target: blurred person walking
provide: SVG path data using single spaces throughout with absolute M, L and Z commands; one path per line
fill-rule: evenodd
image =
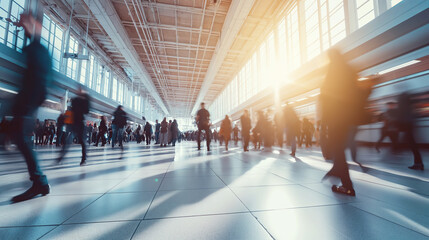
M 402 93 L 398 98 L 398 102 L 396 118 L 396 123 L 398 127 L 399 132 L 404 133 L 404 139 L 406 143 L 412 152 L 414 157 L 414 164 L 408 167 L 409 169 L 418 170 L 424 170 L 424 166 L 421 155 L 414 137 L 415 119 L 412 103 L 410 95 L 406 93 Z
M 40 44 L 40 36 L 42 27 L 41 18 L 44 15 L 40 13 L 35 17 L 30 14 L 20 14 L 19 26 L 24 27 L 25 35 L 33 41 L 27 46 L 23 48 L 23 53 L 26 59 L 26 69 L 24 70 L 21 88 L 16 96 L 13 108 L 13 123 L 16 127 L 16 142 L 18 147 L 25 159 L 30 179 L 33 183 L 31 187 L 23 193 L 12 198 L 11 202 L 19 202 L 31 199 L 40 194 L 45 195 L 50 193 L 50 188 L 47 178 L 43 173 L 41 169 L 35 152 L 32 150 L 31 137 L 34 127 L 34 120 L 37 110 L 46 98 L 47 92 L 47 87 L 51 79 L 52 69 L 52 61 L 48 51 L 45 47 Z
M 88 94 L 87 94 L 81 87 L 78 92 L 76 97 L 71 100 L 71 110 L 72 124 L 70 125 L 71 131 L 67 131 L 65 138 L 65 142 L 62 148 L 62 150 L 58 159 L 58 163 L 61 163 L 70 145 L 73 141 L 73 135 L 77 138 L 77 142 L 81 145 L 82 149 L 82 155 L 80 165 L 82 166 L 86 164 L 86 139 L 84 139 L 85 130 L 84 119 L 84 115 L 89 113 L 90 105 L 90 98 Z
M 240 131 L 237 125 L 235 125 L 232 131 L 233 131 L 233 138 L 235 146 L 239 145 L 238 144 L 239 138 L 239 133 Z
M 177 120 L 175 119 L 174 119 L 171 125 L 171 128 L 172 146 L 175 146 L 175 142 L 176 143 L 179 132 Z
M 101 138 L 102 145 L 101 145 L 102 147 L 105 146 L 106 142 L 106 139 L 105 134 L 107 133 L 107 129 L 106 120 L 105 116 L 100 116 L 101 121 L 100 122 L 99 127 L 99 131 L 97 137 L 96 142 L 94 146 L 97 147 L 100 139 Z
M 242 133 L 243 148 L 244 152 L 248 152 L 249 151 L 248 147 L 249 147 L 250 134 L 251 126 L 251 120 L 249 116 L 248 110 L 246 109 L 243 114 L 240 118 Z
M 211 140 L 209 132 L 210 132 L 210 114 L 205 108 L 205 104 L 203 101 L 200 105 L 200 109 L 197 113 L 196 118 L 196 122 L 198 127 L 197 136 L 197 140 L 198 150 L 201 150 L 201 134 L 202 130 L 204 130 L 206 134 L 207 151 L 210 151 L 210 144 Z
M 159 122 L 157 121 L 159 120 L 156 120 L 155 129 L 155 144 L 159 144 L 159 140 L 160 128 L 161 126 Z
M 160 147 L 166 147 L 168 142 L 168 123 L 166 119 L 167 118 L 164 118 L 160 125 Z
M 292 107 L 292 106 L 288 105 L 283 108 L 285 122 L 287 141 L 290 143 L 291 147 L 291 151 L 290 155 L 293 157 L 297 156 L 296 155 L 296 148 L 299 128 L 299 119 L 296 113 Z
M 152 133 L 153 129 L 152 131 L 152 125 L 147 121 L 144 127 L 144 132 L 146 139 L 146 145 L 150 145 L 151 141 L 152 134 L 153 132 Z
M 321 99 L 322 119 L 326 124 L 328 131 L 328 143 L 333 155 L 333 166 L 329 172 L 325 175 L 324 179 L 331 176 L 341 178 L 341 186 L 332 185 L 332 191 L 346 195 L 355 196 L 352 182 L 350 178 L 348 165 L 345 156 L 345 150 L 348 144 L 348 140 L 351 128 L 359 124 L 364 116 L 364 108 L 368 97 L 371 91 L 365 91 L 357 86 L 357 76 L 354 70 L 347 63 L 339 51 L 335 49 L 330 49 L 328 53 L 330 61 L 326 78 L 321 88 Z
M 225 150 L 228 151 L 228 145 L 229 141 L 231 138 L 231 133 L 232 129 L 231 122 L 228 115 L 225 115 L 225 117 L 221 124 L 219 134 L 224 137 L 223 138 L 225 142 Z
M 112 147 L 113 149 L 115 145 L 118 140 L 120 148 L 123 150 L 123 145 L 124 127 L 126 126 L 127 122 L 127 115 L 122 106 L 120 104 L 114 112 L 113 115 L 114 118 L 112 122 L 112 132 L 113 130 L 112 137 Z

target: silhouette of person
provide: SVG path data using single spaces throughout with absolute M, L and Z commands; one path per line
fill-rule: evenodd
M 240 118 L 242 130 L 242 137 L 243 145 L 243 149 L 245 152 L 249 151 L 248 147 L 249 147 L 250 134 L 251 126 L 251 120 L 249 116 L 248 110 L 246 109 L 243 114 Z
M 231 133 L 232 129 L 231 122 L 228 116 L 229 115 L 225 115 L 225 117 L 221 124 L 220 130 L 219 132 L 222 137 L 223 135 L 223 138 L 225 142 L 225 150 L 228 151 L 228 144 L 231 137 Z
M 201 134 L 202 130 L 204 130 L 206 134 L 206 136 L 207 150 L 210 151 L 210 140 L 211 140 L 209 132 L 210 132 L 210 114 L 205 108 L 205 103 L 203 102 L 200 104 L 201 108 L 197 113 L 196 117 L 196 121 L 198 128 L 197 134 L 197 138 L 198 150 L 201 150 Z
M 82 156 L 80 164 L 82 166 L 86 164 L 86 142 L 84 138 L 85 129 L 84 120 L 84 115 L 89 113 L 90 103 L 89 96 L 81 87 L 78 92 L 76 97 L 71 100 L 72 124 L 68 127 L 71 127 L 71 131 L 66 132 L 66 138 L 65 143 L 62 148 L 60 155 L 57 161 L 60 163 L 64 157 L 67 152 L 68 148 L 71 143 L 73 138 L 72 139 L 73 133 L 77 140 L 80 145 L 81 143 L 82 151 Z
M 51 78 L 52 65 L 51 58 L 47 49 L 40 44 L 40 37 L 42 25 L 40 15 L 36 17 L 29 14 L 25 13 L 20 15 L 19 25 L 23 27 L 26 36 L 34 39 L 29 45 L 23 48 L 23 52 L 26 58 L 26 68 L 23 73 L 22 85 L 16 97 L 13 109 L 14 121 L 16 128 L 16 142 L 18 147 L 25 159 L 30 179 L 33 183 L 30 189 L 19 195 L 15 196 L 10 200 L 13 202 L 19 202 L 31 199 L 40 194 L 44 195 L 49 194 L 50 188 L 47 178 L 43 173 L 39 165 L 36 154 L 32 150 L 31 137 L 34 126 L 34 122 L 33 117 L 40 105 L 44 102 L 47 92 L 47 87 Z
M 357 86 L 357 76 L 354 70 L 348 65 L 346 61 L 337 49 L 330 49 L 328 53 L 330 61 L 326 78 L 321 88 L 321 100 L 322 122 L 325 122 L 328 130 L 328 142 L 332 151 L 333 163 L 332 169 L 326 174 L 324 178 L 331 176 L 341 178 L 342 186 L 332 185 L 332 191 L 352 196 L 356 195 L 350 178 L 349 171 L 345 156 L 345 151 L 351 128 L 357 125 L 362 116 L 364 106 L 370 92 L 365 92 Z

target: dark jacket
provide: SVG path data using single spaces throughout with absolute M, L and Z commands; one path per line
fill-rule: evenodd
M 16 97 L 13 109 L 15 116 L 24 116 L 32 115 L 37 108 L 44 102 L 47 92 L 47 87 L 51 80 L 52 63 L 51 58 L 47 49 L 37 41 L 34 41 L 27 46 L 23 48 L 23 52 L 26 57 L 26 63 L 27 67 L 24 71 L 23 76 L 21 89 Z
M 158 123 L 155 125 L 155 131 L 158 132 L 160 131 L 161 125 L 162 124 Z
M 122 128 L 127 124 L 127 116 L 125 112 L 126 111 L 120 110 L 122 109 L 118 109 L 113 113 L 114 119 L 112 122 L 112 124 L 116 125 L 117 127 Z
M 240 119 L 241 120 L 242 132 L 245 133 L 249 133 L 251 128 L 251 122 L 250 117 L 243 115 L 242 115 Z
M 171 125 L 171 134 L 173 138 L 176 138 L 178 134 L 178 125 L 177 121 L 173 121 Z
M 161 133 L 167 133 L 168 129 L 168 122 L 163 120 L 160 125 L 161 125 L 160 130 Z
M 88 113 L 89 113 L 89 95 L 85 93 L 84 93 L 75 98 L 73 98 L 71 102 L 73 115 L 73 122 L 75 125 L 78 124 L 82 124 L 84 119 L 84 115 Z
M 144 131 L 146 135 L 151 135 L 152 133 L 152 125 L 148 122 L 146 122 L 146 124 L 144 128 Z

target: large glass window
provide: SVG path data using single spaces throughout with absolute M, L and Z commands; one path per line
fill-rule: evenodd
M 113 77 L 112 84 L 112 99 L 115 101 L 117 101 L 117 85 L 118 81 L 117 81 L 116 77 Z
M 307 49 L 307 60 L 309 60 L 320 54 L 321 51 L 320 46 L 319 24 L 318 11 L 318 4 L 317 0 L 306 0 L 304 3 L 305 12 L 305 16 L 306 42 L 307 46 L 306 51 Z
M 99 63 L 97 71 L 98 70 L 96 79 L 95 88 L 96 92 L 101 93 L 101 83 L 104 73 L 103 75 L 103 70 L 104 70 L 102 66 L 101 67 L 101 63 L 100 65 Z
M 121 104 L 123 104 L 123 91 L 124 91 L 123 87 L 123 83 L 119 82 L 118 87 L 118 102 Z
M 4 19 L 9 18 L 14 22 L 17 22 L 19 19 L 19 15 L 24 12 L 25 0 L 2 0 L 0 3 L 0 16 L 4 18 L 0 22 L 0 37 L 1 43 L 5 44 L 9 47 L 15 49 L 20 52 L 22 52 L 22 49 L 25 45 L 25 39 L 24 30 L 20 27 L 15 26 L 11 23 L 5 21 Z
M 86 81 L 87 69 L 88 60 L 79 60 L 81 61 L 80 70 L 80 77 L 79 81 L 81 84 L 85 84 Z M 86 48 L 84 48 L 82 52 L 84 56 L 88 54 Z
M 363 26 L 373 20 L 375 17 L 374 0 L 356 0 L 357 10 L 358 26 L 359 28 Z
M 94 75 L 95 71 L 94 71 L 96 63 L 95 61 L 95 57 L 92 55 L 90 55 L 90 59 L 89 66 L 90 64 L 88 80 L 88 85 L 86 85 L 90 88 L 92 88 L 93 84 Z
M 388 0 L 388 7 L 390 8 L 396 5 L 401 2 L 403 1 L 401 0 Z
M 47 47 L 52 57 L 53 68 L 58 71 L 60 70 L 60 66 L 62 57 L 61 55 L 62 49 L 63 34 L 64 32 L 62 28 L 57 24 L 49 17 L 46 15 L 44 15 L 42 26 L 41 43 Z
M 290 67 L 290 71 L 295 69 L 301 65 L 301 59 L 300 44 L 299 31 L 298 14 L 298 10 L 296 5 L 291 8 L 291 11 L 287 14 L 286 21 L 287 40 L 288 58 L 288 62 Z
M 105 71 L 104 78 L 104 82 L 103 95 L 107 97 L 108 97 L 109 90 L 110 78 L 110 71 Z
M 67 58 L 67 66 L 66 75 L 71 78 L 75 80 L 77 79 L 76 73 L 77 71 L 77 66 L 78 60 L 76 59 Z M 73 37 L 71 35 L 69 39 L 69 44 L 68 53 L 78 53 L 78 49 L 79 45 L 78 41 Z

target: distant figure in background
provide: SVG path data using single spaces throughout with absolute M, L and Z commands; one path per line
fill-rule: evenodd
M 168 144 L 171 144 L 172 140 L 172 134 L 171 130 L 172 120 L 169 120 L 168 127 L 167 136 L 168 134 Z
M 328 138 L 329 148 L 332 149 L 333 159 L 333 168 L 326 174 L 324 178 L 331 176 L 341 178 L 342 186 L 332 185 L 332 191 L 346 195 L 355 196 L 355 192 L 350 178 L 348 166 L 345 156 L 345 149 L 346 149 L 351 127 L 356 126 L 360 121 L 363 116 L 365 104 L 371 91 L 365 91 L 357 86 L 357 76 L 355 72 L 347 63 L 347 62 L 337 49 L 330 49 L 328 53 L 330 61 L 326 78 L 321 88 L 321 99 L 322 121 L 325 121 L 328 129 Z
M 50 137 L 49 141 L 51 146 L 53 143 L 53 139 L 55 135 L 56 132 L 54 123 L 52 121 L 49 126 L 49 131 Z
M 299 119 L 294 109 L 290 105 L 286 105 L 283 110 L 284 114 L 286 133 L 287 139 L 291 146 L 291 151 L 290 155 L 293 157 L 297 156 L 296 155 L 296 148 L 298 135 L 299 127 Z
M 304 118 L 303 121 L 302 125 L 302 129 L 303 135 L 305 139 L 305 145 L 307 148 L 312 146 L 312 141 L 314 130 L 314 125 L 306 118 Z
M 249 151 L 248 147 L 249 147 L 250 134 L 251 126 L 251 120 L 249 116 L 248 110 L 246 109 L 243 114 L 240 118 L 241 124 L 242 139 L 243 143 L 243 148 L 244 152 L 248 152 Z
M 114 120 L 113 118 L 112 124 L 112 128 L 113 132 L 112 137 L 112 147 L 113 149 L 117 141 L 119 141 L 119 145 L 123 151 L 123 143 L 124 127 L 126 126 L 127 122 L 127 115 L 122 106 L 120 105 L 119 105 L 113 114 Z
M 86 142 L 84 138 L 85 127 L 84 122 L 84 115 L 89 113 L 90 105 L 90 98 L 88 94 L 81 88 L 80 88 L 78 93 L 76 97 L 71 100 L 71 109 L 73 122 L 71 125 L 72 135 L 70 132 L 66 134 L 66 139 L 59 157 L 57 161 L 60 163 L 65 155 L 69 146 L 72 142 L 73 138 L 72 137 L 73 133 L 77 140 L 80 145 L 81 143 L 82 151 L 82 156 L 80 164 L 82 166 L 86 164 Z
M 256 150 L 260 150 L 262 142 L 263 142 L 264 120 L 264 116 L 262 111 L 258 111 L 257 113 L 258 119 L 256 124 L 252 131 L 253 140 L 255 147 Z
M 206 134 L 207 151 L 210 151 L 210 142 L 211 140 L 209 132 L 210 132 L 210 114 L 205 108 L 205 104 L 203 101 L 200 105 L 201 107 L 196 116 L 196 121 L 198 128 L 197 134 L 197 138 L 198 150 L 201 150 L 201 134 L 202 130 L 204 130 Z
M 225 117 L 221 124 L 219 134 L 224 137 L 223 138 L 225 142 L 225 150 L 228 151 L 228 144 L 231 137 L 231 133 L 232 129 L 231 122 L 228 115 L 225 115 Z
M 88 144 L 90 145 L 92 142 L 92 138 L 93 126 L 90 122 L 87 127 L 88 139 Z
M 43 128 L 42 124 L 39 119 L 36 119 L 35 125 L 34 128 L 36 143 L 36 145 L 40 144 L 41 145 L 43 141 Z
M 144 128 L 144 133 L 146 137 L 146 145 L 150 145 L 151 141 L 152 131 L 152 125 L 147 121 Z
M 398 104 L 396 118 L 396 123 L 398 127 L 399 132 L 404 132 L 404 139 L 406 143 L 413 153 L 414 157 L 414 164 L 408 167 L 409 169 L 418 170 L 424 170 L 424 166 L 421 155 L 414 137 L 415 119 L 413 107 L 412 102 L 410 96 L 406 93 L 402 93 L 398 99 Z
M 278 144 L 280 148 L 282 148 L 284 140 L 284 132 L 285 126 L 283 112 L 284 111 L 278 110 L 275 115 L 274 117 L 275 135 Z
M 101 147 L 105 146 L 106 142 L 106 138 L 105 135 L 107 131 L 106 119 L 105 116 L 100 116 L 101 121 L 100 122 L 99 127 L 99 131 L 97 137 L 96 144 L 95 142 L 95 147 L 98 147 L 98 144 L 101 137 L 102 144 Z
M 161 123 L 160 132 L 160 147 L 166 147 L 168 142 L 168 123 L 165 117 Z
M 11 202 L 19 202 L 31 199 L 40 194 L 44 195 L 49 194 L 50 190 L 47 178 L 40 169 L 36 154 L 32 151 L 31 137 L 34 127 L 34 117 L 40 105 L 44 102 L 47 92 L 47 87 L 51 79 L 51 75 L 52 67 L 51 58 L 47 49 L 40 44 L 40 37 L 42 26 L 40 15 L 36 17 L 29 14 L 21 14 L 19 24 L 24 28 L 26 37 L 34 40 L 29 45 L 23 48 L 23 53 L 26 58 L 26 69 L 24 70 L 21 88 L 16 96 L 13 111 L 13 123 L 16 127 L 16 141 L 18 148 L 24 156 L 27 166 L 30 179 L 33 183 L 32 187 L 23 193 L 12 198 Z
M 218 137 L 218 133 L 215 129 L 213 132 L 213 138 L 215 142 L 215 144 L 218 140 L 219 136 Z
M 314 135 L 315 139 L 316 146 L 319 147 L 320 145 L 320 134 L 321 122 L 319 119 L 316 124 L 315 133 Z
M 136 141 L 139 145 L 142 140 L 143 139 L 140 133 L 142 129 L 141 130 L 141 126 L 139 123 L 137 128 L 138 129 L 136 129 L 134 134 L 136 139 Z
M 175 146 L 175 142 L 176 143 L 179 132 L 177 120 L 175 118 L 172 123 L 170 128 L 171 128 L 172 145 L 173 146 Z
M 375 146 L 376 150 L 380 152 L 379 148 L 384 139 L 384 138 L 389 137 L 391 141 L 392 145 L 392 148 L 395 152 L 397 149 L 398 131 L 398 127 L 395 121 L 397 117 L 397 112 L 396 103 L 394 102 L 389 102 L 385 105 L 387 105 L 387 110 L 381 115 L 381 119 L 383 122 L 383 126 L 381 129 L 381 135 Z
M 239 135 L 239 131 L 240 131 L 237 125 L 235 125 L 233 129 L 233 139 L 236 147 L 238 145 Z
M 108 139 L 107 141 L 110 146 L 113 134 L 112 124 L 111 121 L 108 125 L 107 136 L 108 134 Z
M 61 113 L 57 119 L 57 129 L 56 133 L 57 133 L 56 145 L 57 147 L 63 144 L 63 141 L 62 141 L 64 133 L 64 114 Z
M 159 120 L 156 120 L 155 129 L 155 144 L 159 144 L 159 140 L 160 128 L 161 126 L 159 122 L 157 121 Z

